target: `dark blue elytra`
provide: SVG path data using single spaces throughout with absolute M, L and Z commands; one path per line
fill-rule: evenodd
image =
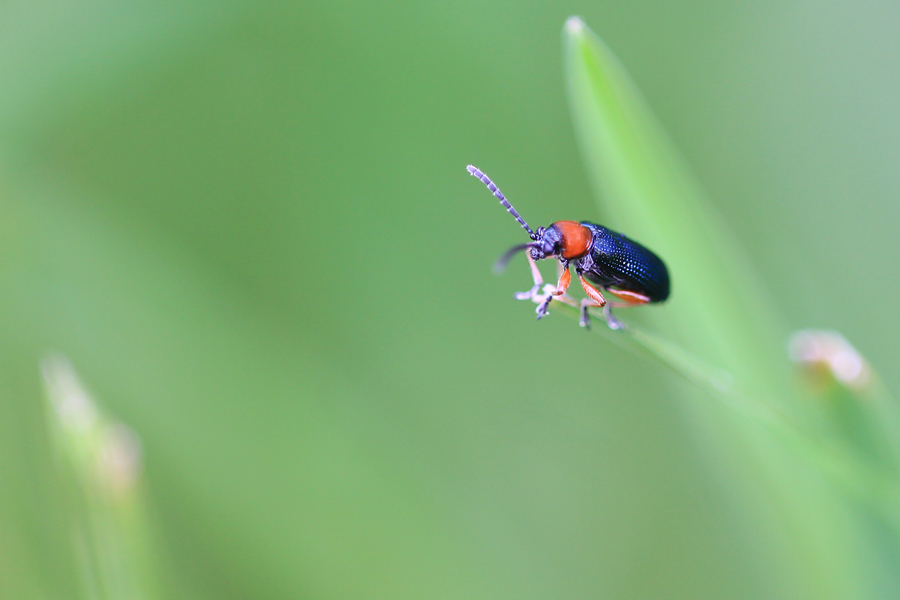
M 662 260 L 654 253 L 642 245 L 621 234 L 602 226 L 588 222 L 580 223 L 592 231 L 593 241 L 590 251 L 584 258 L 590 257 L 588 261 L 583 260 L 584 275 L 586 279 L 604 288 L 610 287 L 627 290 L 645 295 L 653 302 L 663 302 L 669 297 L 670 283 L 668 271 Z

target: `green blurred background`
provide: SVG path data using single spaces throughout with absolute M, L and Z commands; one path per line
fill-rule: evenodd
M 571 217 L 608 223 L 591 198 L 568 113 L 559 33 L 567 16 L 578 13 L 618 53 L 769 285 L 791 327 L 837 328 L 864 353 L 894 391 L 900 384 L 896 365 L 900 174 L 900 5 L 878 2 L 459 2 L 450 4 L 403 2 L 89 2 L 5 2 L 0 5 L 0 593 L 5 598 L 85 598 L 70 529 L 71 516 L 48 435 L 38 363 L 51 349 L 65 354 L 100 403 L 138 433 L 163 598 L 758 598 L 792 588 L 749 532 L 767 527 L 736 510 L 680 401 L 700 392 L 555 314 L 536 324 L 532 305 L 511 299 L 531 282 L 520 258 L 502 278 L 491 274 L 494 258 L 525 235 L 463 167 L 472 162 L 492 176 L 533 227 Z M 672 264 L 674 294 L 690 285 Z

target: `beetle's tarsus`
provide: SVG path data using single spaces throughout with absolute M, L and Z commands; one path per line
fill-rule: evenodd
M 626 329 L 625 324 L 614 316 L 611 311 L 609 305 L 603 306 L 603 315 L 610 329 L 615 330 L 622 330 Z
M 553 297 L 552 295 L 548 295 L 538 306 L 536 310 L 537 318 L 539 320 L 548 314 L 548 307 Z
M 579 325 L 587 330 L 591 330 L 591 321 L 586 309 L 582 311 L 581 317 L 579 321 Z
M 527 300 L 535 297 L 543 284 L 543 282 L 539 282 L 534 285 L 530 290 L 522 292 L 515 293 L 515 298 L 518 300 Z

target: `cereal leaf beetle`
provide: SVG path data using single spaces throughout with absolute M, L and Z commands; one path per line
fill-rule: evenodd
M 533 231 L 488 176 L 471 164 L 466 168 L 470 174 L 482 181 L 506 209 L 529 234 L 531 242 L 515 246 L 506 252 L 497 263 L 501 270 L 513 255 L 524 250 L 529 250 L 527 255 L 535 283 L 529 291 L 516 294 L 517 299 L 537 299 L 544 283 L 534 261 L 549 258 L 558 258 L 560 267 L 558 284 L 540 301 L 536 311 L 538 320 L 546 315 L 552 298 L 562 299 L 571 281 L 569 266 L 572 265 L 587 296 L 580 304 L 580 326 L 590 327 L 589 307 L 602 307 L 608 324 L 613 330 L 624 327 L 610 312 L 610 307 L 627 307 L 662 302 L 669 298 L 670 286 L 668 271 L 663 261 L 649 249 L 625 236 L 607 228 L 590 222 L 560 221 Z M 616 297 L 620 302 L 610 303 L 592 283 Z

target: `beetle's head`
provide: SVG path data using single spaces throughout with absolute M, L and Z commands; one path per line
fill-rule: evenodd
M 536 232 L 534 238 L 534 242 L 529 246 L 532 259 L 539 260 L 559 255 L 562 247 L 562 239 L 561 232 L 555 227 L 552 226 L 548 228 L 540 227 Z
M 562 238 L 560 232 L 552 226 L 547 228 L 541 227 L 535 232 L 530 233 L 532 241 L 527 243 L 518 245 L 511 248 L 499 259 L 495 266 L 495 270 L 499 272 L 503 271 L 508 261 L 517 253 L 524 250 L 528 250 L 530 257 L 534 260 L 540 260 L 557 256 L 560 254 L 562 246 Z

